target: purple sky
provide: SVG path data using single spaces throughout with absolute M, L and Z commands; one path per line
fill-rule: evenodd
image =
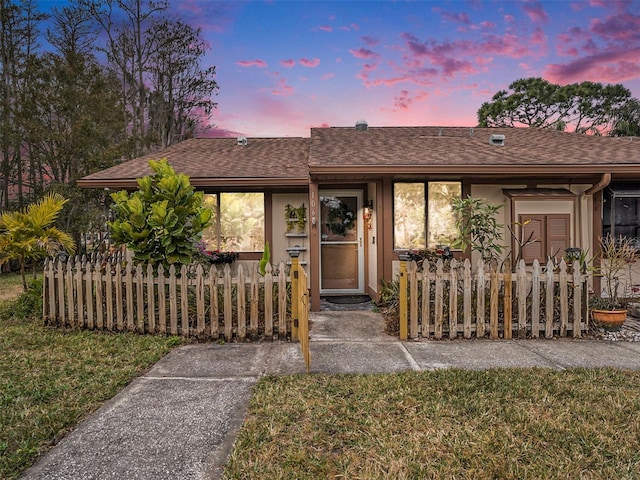
M 437 2 L 423 1 L 267 1 L 219 2 L 203 0 L 172 0 L 172 7 L 202 29 L 212 48 L 207 60 L 216 66 L 220 91 L 217 99 L 219 106 L 214 118 L 216 135 L 283 136 L 308 136 L 310 126 L 351 126 L 363 118 L 372 126 L 407 125 L 474 126 L 479 105 L 518 78 L 538 76 L 559 84 L 589 81 L 623 84 L 640 98 L 640 1 L 496 1 L 480 0 Z
M 203 66 L 215 65 L 219 87 L 212 136 L 309 136 L 309 127 L 353 125 L 362 118 L 372 126 L 413 125 L 474 126 L 478 107 L 516 79 L 539 76 L 558 84 L 586 81 L 623 84 L 640 99 L 640 1 L 591 0 L 519 1 L 477 0 L 451 1 L 250 1 L 170 0 L 171 9 L 195 26 L 200 26 L 211 47 Z M 42 0 L 42 4 L 63 4 L 65 0 Z

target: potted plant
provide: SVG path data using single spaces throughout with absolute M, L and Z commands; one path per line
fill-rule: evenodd
M 632 295 L 632 287 L 631 266 L 635 261 L 637 250 L 634 239 L 622 236 L 614 237 L 609 234 L 599 240 L 601 253 L 600 264 L 595 273 L 601 278 L 601 291 L 599 295 L 595 295 L 590 298 L 590 307 L 593 320 L 606 328 L 618 328 L 624 324 L 627 316 L 626 304 Z

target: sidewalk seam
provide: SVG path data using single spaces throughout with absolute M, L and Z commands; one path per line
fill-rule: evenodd
M 409 363 L 412 370 L 416 371 L 420 371 L 421 369 L 419 365 L 415 360 L 414 358 L 408 350 L 403 342 L 398 342 L 403 352 L 405 357 Z

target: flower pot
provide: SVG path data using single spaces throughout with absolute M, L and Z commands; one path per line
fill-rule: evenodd
M 593 320 L 597 322 L 606 328 L 617 328 L 621 327 L 624 323 L 627 317 L 627 309 L 613 310 L 607 310 L 593 309 L 591 311 Z

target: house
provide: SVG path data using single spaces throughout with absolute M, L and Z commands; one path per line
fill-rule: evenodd
M 270 242 L 273 261 L 287 260 L 289 250 L 299 249 L 301 262 L 309 271 L 312 309 L 319 309 L 321 295 L 377 294 L 381 279 L 388 281 L 393 278 L 399 251 L 449 244 L 454 237 L 451 196 L 483 197 L 491 204 L 503 204 L 498 220 L 504 227 L 504 239 L 514 249 L 518 247 L 507 227 L 513 226 L 515 234 L 535 239 L 521 252 L 526 261 L 561 255 L 567 247 L 578 247 L 593 252 L 599 236 L 610 232 L 640 238 L 640 138 L 597 137 L 536 128 L 370 127 L 362 120 L 353 127 L 312 128 L 310 138 L 243 138 L 193 139 L 85 177 L 77 183 L 85 188 L 136 189 L 136 178 L 149 174 L 148 159 L 166 158 L 176 171 L 189 175 L 193 185 L 205 191 L 216 220 L 205 236 L 211 249 L 240 251 L 240 260 L 258 260 L 265 242 Z

